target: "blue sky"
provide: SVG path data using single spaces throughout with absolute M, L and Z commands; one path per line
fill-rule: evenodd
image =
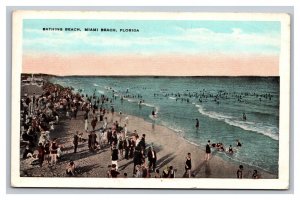
M 140 21 L 136 20 L 70 20 L 25 19 L 23 25 L 23 47 L 24 53 L 45 53 L 68 54 L 88 53 L 101 54 L 153 54 L 166 53 L 170 54 L 174 53 L 187 54 L 210 53 L 214 53 L 251 54 L 264 54 L 279 55 L 280 51 L 280 22 L 248 21 L 207 21 L 191 20 L 187 21 L 179 20 L 166 21 L 158 20 L 155 21 L 147 20 Z M 110 32 L 85 32 L 83 28 L 114 28 L 118 30 L 124 28 L 135 28 L 140 30 L 136 33 Z M 42 30 L 44 28 L 81 28 L 82 32 L 46 32 Z

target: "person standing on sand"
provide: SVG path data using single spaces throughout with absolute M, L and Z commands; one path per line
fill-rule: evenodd
M 104 116 L 101 108 L 99 111 L 99 120 L 101 124 L 103 121 L 103 116 Z
M 87 133 L 88 129 L 88 112 L 85 112 L 84 117 L 85 123 L 85 127 L 84 128 Z
M 124 141 L 121 136 L 119 136 L 117 144 L 117 149 L 118 147 L 119 154 L 121 158 L 122 160 L 123 158 L 123 153 L 124 145 Z
M 123 128 L 124 130 L 125 137 L 127 137 L 127 131 L 128 133 L 127 125 L 125 123 Z
M 92 131 L 90 135 L 91 139 L 91 143 L 90 150 L 93 151 L 96 149 L 97 140 L 97 136 L 94 131 L 93 132 Z
M 238 179 L 242 179 L 243 177 L 243 165 L 239 165 L 239 169 L 237 171 L 237 177 Z
M 43 143 L 39 143 L 38 150 L 38 155 L 39 165 L 41 168 L 44 160 L 45 150 L 43 145 L 41 144 Z
M 149 166 L 149 170 L 150 172 L 152 167 L 153 171 L 155 171 L 157 158 L 156 153 L 156 152 L 152 146 L 151 147 L 148 152 L 147 156 L 148 156 Z
M 128 160 L 129 158 L 130 144 L 130 139 L 127 137 L 125 137 L 124 143 L 125 155 L 125 159 Z
M 109 145 L 112 145 L 112 131 L 110 127 L 107 132 L 107 140 Z
M 92 140 L 91 136 L 91 132 L 89 132 L 88 135 L 88 147 L 90 151 L 91 149 L 91 140 Z
M 134 175 L 136 172 L 136 167 L 137 165 L 141 165 L 143 163 L 142 158 L 143 157 L 141 151 L 142 150 L 138 147 L 136 147 L 134 152 L 134 156 L 133 161 L 134 162 L 133 173 Z
M 57 152 L 58 146 L 56 142 L 56 138 L 54 139 L 53 140 L 50 147 L 50 151 L 51 163 L 49 164 L 53 165 L 56 165 L 57 161 Z
M 188 178 L 192 177 L 191 176 L 191 170 L 192 166 L 191 157 L 191 153 L 188 153 L 186 158 L 185 167 L 185 174 L 188 174 Z
M 74 149 L 74 153 L 78 152 L 77 151 L 79 137 L 78 136 L 78 131 L 76 131 L 76 133 L 73 138 Z
M 94 131 L 96 127 L 97 122 L 97 118 L 95 116 L 91 122 L 92 130 Z
M 167 178 L 175 178 L 175 169 L 174 171 L 173 166 L 170 166 L 169 169 L 169 177 Z
M 50 162 L 50 145 L 49 141 L 46 141 L 46 143 L 44 147 L 44 153 L 45 151 L 44 156 L 44 161 L 47 161 L 48 165 Z
M 210 159 L 211 149 L 210 144 L 210 140 L 208 140 L 208 142 L 206 146 L 206 150 L 205 161 L 208 161 Z
M 106 129 L 107 127 L 108 122 L 107 117 L 104 117 L 104 119 L 103 128 Z
M 140 141 L 139 135 L 137 134 L 135 134 L 135 143 L 138 148 Z
M 260 178 L 257 170 L 254 170 L 252 175 L 252 179 L 259 179 Z
M 131 136 L 130 141 L 129 146 L 130 144 L 129 149 L 129 158 L 133 158 L 134 154 L 134 150 L 136 145 L 135 146 L 135 142 L 133 138 Z
M 119 154 L 118 150 L 114 144 L 112 147 L 111 159 L 112 157 L 112 165 L 115 165 L 116 170 L 118 170 L 118 158 L 119 160 L 118 154 Z
M 114 115 L 114 108 L 115 107 L 111 106 L 111 111 L 113 117 Z
M 141 150 L 145 151 L 146 147 L 146 143 L 145 139 L 146 135 L 144 134 L 142 134 L 142 137 L 138 144 L 138 145 L 141 149 Z

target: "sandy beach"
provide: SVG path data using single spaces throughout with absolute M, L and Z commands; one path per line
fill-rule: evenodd
M 146 134 L 146 145 L 153 145 L 157 153 L 157 167 L 161 172 L 168 166 L 173 166 L 176 172 L 176 178 L 184 178 L 185 169 L 184 168 L 186 155 L 189 151 L 192 156 L 192 177 L 199 178 L 236 178 L 236 172 L 239 165 L 224 160 L 217 156 L 216 150 L 212 148 L 212 155 L 210 161 L 205 161 L 205 152 L 200 147 L 190 143 L 184 139 L 177 135 L 177 133 L 166 127 L 145 121 L 144 119 L 124 114 L 122 114 L 121 126 L 124 125 L 124 117 L 128 116 L 128 122 L 127 126 L 130 133 L 136 130 L 139 135 Z M 56 166 L 50 167 L 45 161 L 41 167 L 29 163 L 33 160 L 27 159 L 21 159 L 20 164 L 20 176 L 47 177 L 65 177 L 65 170 L 67 165 L 70 160 L 74 161 L 76 168 L 76 177 L 106 177 L 107 173 L 111 165 L 111 151 L 109 146 L 104 147 L 94 152 L 89 151 L 87 142 L 79 143 L 77 153 L 73 153 L 73 136 L 76 131 L 83 132 L 83 138 L 88 138 L 87 134 L 84 130 L 84 124 L 83 111 L 79 111 L 76 119 L 66 119 L 66 117 L 61 117 L 59 124 L 55 126 L 55 130 L 50 131 L 50 138 L 58 138 L 58 144 L 62 146 L 63 154 Z M 133 177 L 133 160 L 122 159 L 118 161 L 120 177 L 126 172 L 129 177 Z M 254 168 L 244 164 L 244 178 L 251 178 Z M 120 120 L 120 116 L 115 113 L 114 116 L 110 113 L 106 115 L 108 118 L 108 127 L 115 120 Z M 269 179 L 277 178 L 275 175 L 258 170 L 262 178 Z M 96 130 L 100 128 L 100 124 L 98 121 Z M 89 130 L 91 127 L 89 120 Z M 152 173 L 152 178 L 155 173 Z

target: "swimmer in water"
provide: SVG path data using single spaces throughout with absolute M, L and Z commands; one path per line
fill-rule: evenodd
M 199 121 L 197 117 L 196 121 L 196 125 L 195 126 L 198 130 L 199 126 Z
M 232 145 L 230 145 L 228 151 L 228 153 L 233 154 L 233 150 Z
M 152 117 L 155 118 L 157 117 L 156 114 L 155 110 L 153 109 L 152 113 Z
M 241 147 L 242 145 L 239 140 L 235 140 L 237 141 L 237 147 Z
M 243 120 L 246 121 L 247 119 L 246 115 L 247 114 L 243 113 Z

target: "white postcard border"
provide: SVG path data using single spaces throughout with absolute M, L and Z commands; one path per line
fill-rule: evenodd
M 85 188 L 178 188 L 195 189 L 199 188 L 204 189 L 288 189 L 289 185 L 289 154 L 290 114 L 290 16 L 286 14 L 254 13 L 194 13 L 182 12 L 178 13 L 174 12 L 112 12 L 68 11 L 15 11 L 13 15 L 12 70 L 12 89 L 11 128 L 12 132 L 11 151 L 11 185 L 14 187 L 62 187 L 66 188 L 70 187 Z M 116 179 L 98 178 L 48 178 L 20 177 L 20 162 L 19 158 L 20 140 L 19 130 L 20 112 L 20 77 L 22 70 L 22 23 L 23 19 L 123 19 L 134 20 L 138 19 L 143 20 L 239 20 L 276 21 L 281 21 L 281 50 L 279 70 L 280 74 L 280 104 L 279 145 L 279 175 L 278 179 L 257 179 L 259 180 L 245 179 L 240 180 L 234 179 L 213 179 L 209 178 L 197 179 L 128 179 L 120 178 Z

